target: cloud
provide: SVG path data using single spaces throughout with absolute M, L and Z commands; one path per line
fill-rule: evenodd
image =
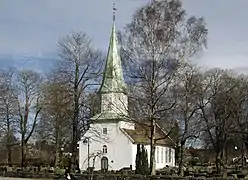
M 57 48 L 56 43 L 58 39 L 72 31 L 85 31 L 92 39 L 94 45 L 105 51 L 107 50 L 111 26 L 112 16 L 112 0 L 42 0 L 38 1 L 30 0 L 0 0 L 0 53 L 3 56 L 7 54 L 15 56 L 28 56 L 42 58 L 46 59 L 47 54 L 56 53 Z M 246 58 L 248 54 L 246 48 L 248 45 L 248 36 L 246 36 L 248 29 L 248 16 L 246 8 L 248 5 L 248 0 L 230 1 L 222 0 L 214 1 L 182 0 L 183 4 L 186 10 L 188 15 L 204 16 L 209 30 L 209 48 L 198 61 L 203 64 L 209 66 L 231 67 L 248 66 L 248 62 Z M 116 0 L 118 10 L 117 13 L 117 26 L 120 30 L 129 22 L 136 8 L 150 1 L 148 0 Z M 21 66 L 12 57 L 8 57 L 7 60 L 0 60 L 1 64 L 12 64 L 12 61 Z
M 69 1 L 65 0 L 41 0 L 43 1 L 25 0 L 20 1 L 12 0 L 2 0 L 0 3 L 0 22 L 1 26 L 0 31 L 0 53 L 21 53 L 30 54 L 40 52 L 47 52 L 56 51 L 56 43 L 58 39 L 73 30 L 78 31 L 84 31 L 89 34 L 90 37 L 93 37 L 94 42 L 97 46 L 99 44 L 105 47 L 109 38 L 109 35 L 112 18 L 112 0 L 73 0 Z M 130 19 L 133 12 L 136 8 L 148 0 L 142 1 L 121 1 L 117 2 L 119 11 L 117 15 L 118 22 L 118 26 L 123 26 Z

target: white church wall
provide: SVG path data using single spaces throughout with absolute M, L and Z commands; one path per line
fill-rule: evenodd
M 166 167 L 166 165 L 171 166 L 175 166 L 175 150 L 171 148 L 167 147 L 160 146 L 156 146 L 155 157 L 156 165 L 155 165 L 157 170 Z M 135 143 L 132 148 L 133 154 L 132 152 L 134 159 L 133 157 L 132 166 L 134 170 L 135 168 L 135 163 L 137 150 L 137 146 Z M 145 147 L 147 151 L 148 157 L 148 161 L 150 165 L 150 145 L 145 145 Z M 170 150 L 168 149 L 171 149 L 171 158 L 168 157 L 170 157 L 169 152 Z
M 109 170 L 118 170 L 124 167 L 129 167 L 132 163 L 132 143 L 121 131 L 118 127 L 118 123 L 105 123 L 101 124 L 96 124 L 92 125 L 92 128 L 86 133 L 84 137 L 91 137 L 90 150 L 90 154 L 95 153 L 101 151 L 102 153 L 103 145 L 107 145 L 107 152 L 106 154 L 102 154 L 100 157 L 96 158 L 95 165 L 95 170 L 100 170 L 101 168 L 101 158 L 103 156 L 107 157 L 108 159 L 109 166 Z M 87 168 L 87 145 L 83 145 L 83 141 L 80 141 L 79 146 L 79 166 L 81 170 L 86 170 Z M 107 128 L 107 135 L 103 135 L 103 128 Z M 92 166 L 92 159 L 90 162 L 90 166 Z M 96 134 L 100 135 L 100 138 L 96 136 Z M 93 132 L 96 131 L 98 132 Z
M 156 146 L 155 158 L 156 160 L 156 166 L 157 168 L 155 169 L 160 169 L 165 167 L 166 165 L 171 166 L 175 166 L 174 161 L 175 163 L 175 158 L 174 149 L 172 148 L 160 146 Z

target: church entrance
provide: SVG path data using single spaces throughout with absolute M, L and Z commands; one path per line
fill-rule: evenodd
M 104 156 L 104 157 L 101 158 L 101 169 L 103 172 L 107 172 L 108 170 L 108 158 Z

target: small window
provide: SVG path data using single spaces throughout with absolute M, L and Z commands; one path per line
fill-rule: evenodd
M 105 144 L 103 147 L 103 153 L 106 154 L 107 152 L 107 146 Z
M 111 110 L 112 109 L 111 104 L 112 103 L 108 103 L 107 106 L 107 110 Z
M 103 128 L 103 134 L 107 134 L 107 128 Z
M 157 147 L 157 163 L 159 163 L 159 147 Z

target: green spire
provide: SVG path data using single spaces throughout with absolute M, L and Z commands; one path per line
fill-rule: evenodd
M 119 92 L 126 92 L 126 85 L 124 81 L 122 69 L 120 56 L 118 52 L 117 43 L 118 45 L 117 38 L 115 24 L 115 22 L 113 22 L 113 25 L 110 40 L 107 58 L 104 71 L 103 73 L 103 77 L 102 84 L 99 91 L 100 93 Z

